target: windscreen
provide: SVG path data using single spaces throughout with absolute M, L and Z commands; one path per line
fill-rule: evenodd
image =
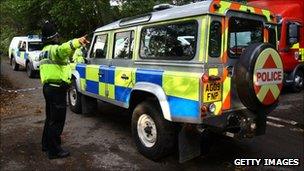
M 28 51 L 38 51 L 43 49 L 43 45 L 42 42 L 29 42 L 28 45 Z

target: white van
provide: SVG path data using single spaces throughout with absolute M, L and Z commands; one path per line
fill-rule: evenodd
M 30 35 L 28 36 L 22 36 L 14 37 L 11 42 L 9 48 L 9 53 L 10 63 L 15 71 L 19 70 L 19 66 L 22 66 L 26 68 L 27 74 L 30 78 L 33 78 L 36 74 L 39 69 L 39 62 L 37 62 L 39 57 L 39 55 L 43 47 L 43 45 L 41 39 L 38 35 Z

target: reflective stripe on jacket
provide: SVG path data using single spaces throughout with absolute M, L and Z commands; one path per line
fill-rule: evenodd
M 74 39 L 70 41 L 62 44 L 63 45 L 48 45 L 43 48 L 41 53 L 40 54 L 39 58 L 40 62 L 40 75 L 42 84 L 49 83 L 59 83 L 64 82 L 69 84 L 71 81 L 70 82 L 71 74 L 71 69 L 69 63 L 69 59 L 73 54 L 75 50 L 81 46 L 80 42 L 76 39 Z

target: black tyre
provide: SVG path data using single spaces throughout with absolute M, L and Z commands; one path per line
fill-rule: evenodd
M 69 105 L 71 110 L 72 111 L 77 114 L 81 114 L 82 111 L 81 106 L 81 92 L 80 94 L 78 90 L 77 89 L 76 82 L 73 78 L 71 85 L 71 86 L 68 92 Z
M 250 110 L 256 112 L 269 113 L 277 104 L 280 93 L 282 88 L 283 74 L 283 65 L 280 57 L 278 53 L 270 44 L 266 43 L 256 43 L 249 46 L 240 57 L 236 65 L 235 70 L 234 81 L 236 85 L 238 95 L 242 103 Z
M 32 68 L 34 68 L 32 63 L 31 62 L 27 62 L 26 67 L 26 71 L 29 78 L 34 78 L 36 75 L 36 71 Z
M 14 71 L 18 71 L 19 69 L 19 64 L 16 63 L 16 60 L 14 56 L 11 60 L 12 60 L 12 67 Z
M 171 153 L 177 141 L 176 138 L 176 133 L 174 125 L 168 121 L 164 119 L 158 103 L 152 100 L 147 100 L 137 105 L 133 112 L 131 125 L 132 127 L 132 135 L 136 145 L 138 151 L 146 157 L 152 160 L 157 160 L 162 158 Z
M 304 75 L 302 70 L 298 69 L 295 74 L 293 79 L 292 90 L 294 92 L 301 92 L 299 91 L 303 90 L 304 84 Z

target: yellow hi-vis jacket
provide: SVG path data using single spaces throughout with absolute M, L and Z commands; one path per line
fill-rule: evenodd
M 85 63 L 84 57 L 85 58 L 82 51 L 82 48 L 77 48 L 79 49 L 76 49 L 72 58 L 72 62 L 77 63 Z
M 80 47 L 81 45 L 78 39 L 73 39 L 68 42 L 64 43 L 61 45 L 48 45 L 43 48 L 41 53 L 40 54 L 39 58 L 40 62 L 40 75 L 42 84 L 49 83 L 65 83 L 70 84 L 71 74 L 71 68 L 69 64 L 69 59 L 73 54 L 75 50 L 76 49 Z

